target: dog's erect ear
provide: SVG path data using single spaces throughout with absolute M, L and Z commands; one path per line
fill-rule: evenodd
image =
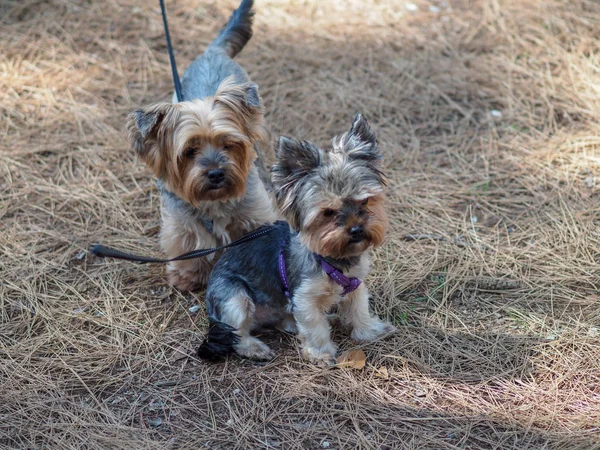
M 321 164 L 322 156 L 322 152 L 318 147 L 307 141 L 301 141 L 283 136 L 279 140 L 276 152 L 276 163 L 272 169 L 275 177 L 283 182 L 291 176 L 298 178 L 305 175 L 313 169 Z
M 339 145 L 341 148 L 350 158 L 363 160 L 374 163 L 381 159 L 376 139 L 376 133 L 369 127 L 367 120 L 359 112 L 355 117 L 351 128 L 349 132 L 345 134 L 340 138 Z
M 175 122 L 176 107 L 170 103 L 158 103 L 143 109 L 139 109 L 128 115 L 126 121 L 126 125 L 129 139 L 133 148 L 142 160 L 150 167 L 155 170 L 158 177 L 165 163 L 164 158 L 165 155 L 161 155 L 171 144 L 172 133 L 164 129 Z
M 301 222 L 301 215 L 299 204 L 297 200 L 308 174 L 322 163 L 323 153 L 319 148 L 307 141 L 300 141 L 286 137 L 280 137 L 276 153 L 276 162 L 271 169 L 273 184 L 278 205 L 292 227 L 298 229 Z

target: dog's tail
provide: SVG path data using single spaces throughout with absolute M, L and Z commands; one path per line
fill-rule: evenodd
M 243 48 L 252 36 L 252 24 L 254 13 L 252 9 L 253 5 L 253 0 L 242 0 L 241 4 L 231 15 L 228 22 L 221 30 L 215 40 L 211 43 L 210 47 L 215 47 L 224 49 L 227 54 L 232 58 L 236 56 Z
M 197 354 L 200 358 L 210 361 L 216 361 L 221 359 L 234 351 L 234 345 L 239 342 L 239 337 L 235 332 L 235 328 L 221 322 L 215 321 L 211 319 L 208 333 L 204 341 L 198 349 Z

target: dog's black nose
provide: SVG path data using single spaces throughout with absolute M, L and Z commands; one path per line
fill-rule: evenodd
M 350 228 L 348 231 L 353 241 L 354 240 L 359 240 L 363 238 L 364 236 L 364 229 L 362 226 L 358 225 Z
M 221 169 L 214 169 L 208 171 L 207 176 L 209 180 L 212 184 L 218 184 L 222 182 L 225 178 L 225 174 L 223 170 Z

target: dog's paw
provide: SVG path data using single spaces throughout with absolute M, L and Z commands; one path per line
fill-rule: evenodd
M 297 324 L 293 316 L 290 314 L 285 317 L 281 320 L 277 326 L 277 328 L 288 333 L 294 334 L 298 334 L 298 329 Z
M 308 360 L 312 363 L 318 365 L 323 365 L 332 366 L 336 364 L 336 358 L 337 348 L 332 342 L 326 345 L 321 347 L 317 347 L 305 346 L 302 351 L 304 358 Z
M 351 335 L 352 339 L 359 342 L 370 342 L 375 340 L 392 334 L 398 331 L 396 327 L 389 323 L 374 319 L 372 323 L 368 327 L 362 328 L 353 328 Z
M 260 360 L 270 360 L 275 358 L 275 354 L 273 350 L 267 345 L 261 341 L 257 338 L 253 337 L 247 337 L 249 338 L 242 339 L 240 343 L 235 346 L 235 350 L 237 354 L 243 357 Z
M 205 286 L 206 282 L 205 278 L 196 272 L 186 272 L 172 271 L 168 273 L 168 280 L 169 284 L 173 286 L 179 290 L 184 292 L 196 290 L 200 288 Z
M 347 324 L 345 324 L 339 314 L 336 313 L 332 313 L 327 315 L 327 319 L 329 323 L 332 328 L 347 328 Z

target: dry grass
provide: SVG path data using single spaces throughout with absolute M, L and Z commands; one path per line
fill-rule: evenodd
M 124 116 L 137 106 L 170 96 L 171 82 L 160 17 L 155 3 L 129 0 L 107 2 L 6 0 L 0 2 L 0 219 L 0 446 L 27 448 L 328 448 L 479 449 L 600 448 L 600 277 L 600 5 L 594 0 L 484 0 L 416 1 L 419 11 L 409 12 L 402 0 L 297 1 L 258 0 L 255 38 L 239 58 L 261 88 L 273 136 L 288 134 L 326 144 L 332 136 L 346 130 L 355 111 L 363 111 L 377 131 L 388 165 L 392 227 L 388 244 L 378 250 L 371 280 L 374 309 L 400 326 L 400 333 L 390 341 L 364 346 L 369 363 L 364 371 L 314 368 L 300 360 L 293 338 L 274 333 L 267 338 L 280 355 L 267 365 L 234 359 L 212 366 L 187 357 L 207 330 L 203 311 L 190 315 L 189 307 L 204 300 L 202 293 L 184 295 L 167 286 L 162 267 L 96 260 L 85 253 L 91 242 L 157 254 L 158 196 L 152 179 L 128 149 L 123 130 Z M 181 70 L 210 41 L 237 1 L 176 0 L 167 2 Z M 406 234 L 432 235 L 436 239 L 404 240 Z M 353 346 L 346 336 L 338 335 L 345 349 Z M 383 365 L 389 376 L 377 376 Z

